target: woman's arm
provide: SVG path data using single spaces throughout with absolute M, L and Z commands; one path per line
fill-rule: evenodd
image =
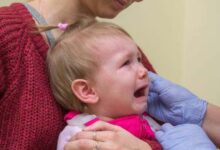
M 220 107 L 210 104 L 208 104 L 207 110 L 205 116 L 204 121 L 202 126 L 203 128 L 206 132 L 210 138 L 217 146 L 218 147 L 220 147 Z
M 3 95 L 4 88 L 5 82 L 4 84 L 5 80 L 4 71 L 3 61 L 1 59 L 1 55 L 0 58 L 0 100 L 2 95 Z

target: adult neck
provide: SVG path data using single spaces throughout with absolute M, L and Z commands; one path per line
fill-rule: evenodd
M 55 25 L 59 23 L 60 22 L 66 22 L 68 23 L 73 22 L 74 16 L 85 15 L 92 17 L 96 17 L 94 16 L 92 16 L 86 8 L 81 4 L 80 0 L 64 0 L 66 1 L 58 0 L 34 0 L 29 2 L 29 4 L 37 10 L 45 19 L 49 25 Z
M 28 3 L 28 4 L 35 8 L 46 21 L 48 25 L 56 25 L 61 22 L 64 23 L 71 23 L 73 22 L 75 17 L 77 16 L 84 15 L 92 17 L 96 17 L 91 15 L 91 14 L 85 6 L 84 8 L 81 2 L 83 1 L 79 0 L 33 0 Z M 62 33 L 62 31 L 60 30 L 52 30 L 51 32 L 56 40 Z M 48 43 L 46 36 L 43 32 L 42 35 L 47 43 Z M 38 25 L 37 21 L 35 19 L 36 24 Z

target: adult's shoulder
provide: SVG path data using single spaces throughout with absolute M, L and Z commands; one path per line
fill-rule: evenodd
M 32 20 L 32 16 L 27 9 L 22 3 L 12 3 L 12 4 L 8 6 L 4 6 L 0 7 L 0 16 L 1 22 L 4 21 L 10 20 L 11 21 L 18 23 L 28 23 L 33 22 L 34 24 L 33 18 Z
M 11 50 L 16 51 L 18 51 L 23 50 L 26 45 L 32 44 L 37 45 L 38 49 L 40 46 L 38 45 L 43 45 L 46 50 L 47 46 L 44 41 L 40 34 L 33 33 L 36 26 L 32 16 L 26 7 L 21 3 L 13 3 L 12 5 L 6 6 L 0 8 L 0 54 L 6 54 L 7 52 L 11 52 Z
M 26 30 L 30 30 L 35 24 L 33 19 L 31 15 L 24 5 L 21 3 L 12 3 L 11 5 L 7 6 L 0 7 L 0 33 L 1 37 L 5 39 L 2 41 L 7 42 L 7 39 L 13 40 L 10 38 L 16 38 L 18 35 L 20 38 L 20 34 L 25 33 L 22 31 Z M 7 38 L 4 38 L 6 35 Z

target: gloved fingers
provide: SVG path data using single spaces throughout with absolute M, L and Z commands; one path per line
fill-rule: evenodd
M 166 123 L 162 125 L 160 129 L 162 131 L 166 132 L 174 128 L 174 126 L 169 123 Z
M 175 127 L 170 124 L 170 123 L 166 123 L 162 125 L 160 129 L 160 130 L 155 132 L 155 135 L 158 141 L 161 142 L 167 131 L 169 131 L 169 130 L 174 128 Z
M 170 124 L 165 124 L 161 127 L 164 128 L 160 130 L 155 133 L 155 135 L 157 139 L 165 150 L 175 150 L 184 150 L 188 149 L 199 150 L 216 150 L 216 148 L 214 144 L 213 144 L 200 126 L 193 124 L 185 124 L 174 126 L 173 126 Z
M 152 81 L 156 80 L 157 76 L 156 74 L 150 71 L 149 70 L 148 75 L 150 80 Z
M 157 103 L 159 96 L 158 94 L 153 92 L 149 92 L 147 102 L 148 102 L 148 106 L 156 105 L 154 104 Z
M 161 142 L 163 135 L 164 137 L 164 132 L 160 130 L 155 132 L 156 139 L 160 142 Z
M 151 114 L 152 112 L 153 114 L 157 112 L 153 112 L 156 111 L 157 111 L 158 105 L 158 101 L 159 95 L 158 94 L 153 92 L 149 92 L 147 101 L 148 105 L 147 104 L 148 108 L 147 106 L 148 112 L 149 113 Z
M 148 75 L 150 80 L 150 84 L 149 91 L 152 92 L 159 93 L 157 94 L 162 93 L 160 92 L 168 88 L 172 85 L 171 82 L 161 77 L 160 76 L 149 71 Z

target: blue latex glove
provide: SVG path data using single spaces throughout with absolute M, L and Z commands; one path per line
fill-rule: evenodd
M 162 121 L 164 122 L 168 122 L 174 125 L 176 125 L 185 123 L 189 123 L 193 124 L 202 125 L 203 120 L 207 107 L 207 102 L 203 100 L 200 99 L 196 96 L 186 89 L 163 78 L 151 72 L 149 72 L 149 77 L 151 81 L 150 84 L 150 89 L 148 99 L 148 113 L 157 119 Z
M 168 123 L 167 123 L 163 125 L 160 130 L 155 133 L 157 139 L 160 143 L 162 146 L 164 150 L 215 150 L 217 149 L 215 145 L 213 144 L 205 133 L 200 126 L 193 124 L 185 124 L 174 126 Z

